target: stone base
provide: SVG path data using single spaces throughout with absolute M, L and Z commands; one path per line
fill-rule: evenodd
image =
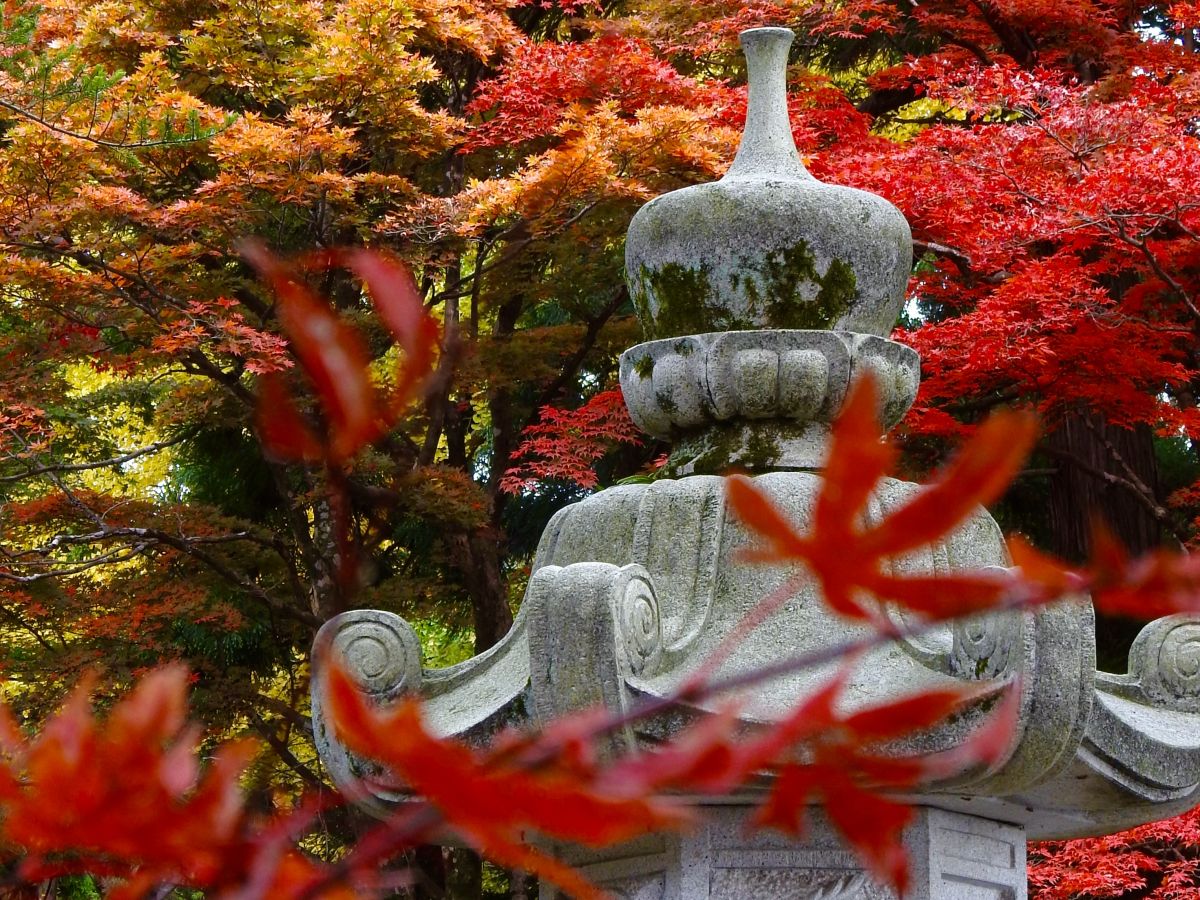
M 821 813 L 813 811 L 806 840 L 797 843 L 771 832 L 750 833 L 744 825 L 753 811 L 745 806 L 710 807 L 700 829 L 688 835 L 653 835 L 610 851 L 569 856 L 582 871 L 621 900 L 852 900 L 897 900 L 893 892 L 869 879 L 854 854 L 846 848 Z M 905 900 L 1026 900 L 1026 844 L 1022 827 L 933 808 L 921 807 L 906 837 L 911 862 L 912 886 Z M 564 895 L 543 887 L 541 897 L 560 898 Z

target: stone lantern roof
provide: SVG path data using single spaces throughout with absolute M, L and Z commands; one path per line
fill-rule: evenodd
M 723 179 L 653 199 L 633 218 L 627 244 L 627 277 L 649 340 L 622 354 L 621 383 L 630 414 L 647 433 L 673 443 L 669 478 L 606 489 L 557 513 L 542 535 L 522 609 L 509 635 L 486 653 L 448 669 L 424 669 L 413 629 L 397 615 L 362 609 L 328 621 L 318 639 L 340 650 L 365 692 L 383 704 L 406 692 L 422 697 L 431 727 L 481 743 L 506 723 L 545 723 L 571 711 L 602 705 L 619 712 L 640 698 L 669 697 L 758 601 L 795 578 L 800 585 L 788 603 L 737 647 L 724 671 L 746 670 L 866 634 L 864 626 L 835 618 L 798 567 L 749 565 L 740 554 L 754 538 L 728 511 L 720 473 L 733 464 L 757 472 L 756 484 L 801 527 L 812 513 L 830 430 L 856 373 L 869 368 L 882 386 L 885 423 L 898 423 L 916 396 L 920 367 L 916 352 L 886 338 L 902 305 L 912 256 L 909 228 L 899 210 L 870 193 L 819 183 L 804 169 L 791 137 L 784 82 L 791 31 L 767 27 L 742 34 L 751 81 L 747 128 L 735 162 Z M 918 875 L 917 898 L 1025 897 L 1024 839 L 1101 834 L 1175 814 L 1200 802 L 1200 618 L 1179 615 L 1148 624 L 1133 646 L 1127 674 L 1097 672 L 1092 605 L 1082 596 L 1041 610 L 986 615 L 878 648 L 864 657 L 845 691 L 848 705 L 863 706 L 940 686 L 979 683 L 982 692 L 961 715 L 894 748 L 902 756 L 952 749 L 985 720 L 1003 690 L 1015 683 L 1021 692 L 1021 720 L 1001 758 L 988 768 L 925 785 L 916 799 L 923 812 L 909 839 Z M 827 829 L 817 828 L 806 845 L 742 833 L 754 797 L 723 801 L 698 835 L 658 837 L 604 854 L 575 857 L 589 875 L 625 897 L 695 900 L 714 898 L 885 897 Z M 952 535 L 896 564 L 899 571 L 940 573 L 1010 564 L 1000 529 L 981 508 Z M 776 720 L 824 682 L 828 669 L 780 676 L 748 696 L 747 724 Z M 710 710 L 681 703 L 664 715 L 630 726 L 615 739 L 615 753 L 653 746 Z M 336 782 L 351 785 L 364 768 L 332 735 L 322 712 L 319 668 L 314 675 L 314 726 L 323 761 Z M 876 519 L 910 498 L 919 486 L 890 478 L 877 489 L 869 511 Z M 381 813 L 404 799 L 379 792 L 361 802 Z

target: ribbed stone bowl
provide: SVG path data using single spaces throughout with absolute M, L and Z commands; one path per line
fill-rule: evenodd
M 716 332 L 639 343 L 620 356 L 620 380 L 626 404 L 635 423 L 646 432 L 663 440 L 678 437 L 681 433 L 735 420 L 831 423 L 838 415 L 852 379 L 863 370 L 872 372 L 881 391 L 881 423 L 889 428 L 899 422 L 915 400 L 920 378 L 919 356 L 912 348 L 876 336 L 842 332 L 795 330 Z

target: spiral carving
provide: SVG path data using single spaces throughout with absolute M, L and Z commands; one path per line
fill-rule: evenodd
M 1140 686 L 1142 692 L 1148 700 L 1168 708 L 1200 713 L 1200 618 L 1191 615 L 1181 614 L 1159 619 L 1146 625 L 1134 641 L 1129 653 L 1129 674 Z
M 998 677 L 1009 671 L 1013 664 L 1014 652 L 1019 643 L 1020 631 L 1020 619 L 1016 613 L 1001 613 L 954 621 L 951 626 L 952 640 L 951 666 L 956 675 L 969 679 L 990 679 Z
M 381 611 L 363 610 L 347 614 L 339 624 L 332 643 L 334 652 L 344 660 L 349 670 L 366 692 L 376 695 L 392 694 L 403 690 L 411 690 L 419 684 L 421 676 L 420 643 L 412 627 L 399 616 Z
M 1159 650 L 1159 671 L 1163 684 L 1176 698 L 1200 698 L 1200 623 L 1186 623 L 1174 627 L 1167 633 Z
M 626 581 L 618 599 L 617 618 L 629 666 L 633 674 L 647 674 L 654 671 L 661 657 L 663 644 L 661 616 L 657 597 L 651 584 L 642 578 L 635 576 Z

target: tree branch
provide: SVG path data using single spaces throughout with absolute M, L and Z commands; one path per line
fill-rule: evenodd
M 228 128 L 230 123 L 187 136 L 170 137 L 152 140 L 129 142 L 114 142 L 64 128 L 25 108 L 0 98 L 0 108 L 50 131 L 60 135 L 87 142 L 102 148 L 126 150 L 172 146 L 206 140 Z
M 138 449 L 127 451 L 108 459 L 84 463 L 64 463 L 29 466 L 26 472 L 16 475 L 0 476 L 0 483 L 20 481 L 46 474 L 84 471 L 117 466 L 141 457 L 154 454 L 162 450 L 179 444 L 195 436 L 197 431 L 190 431 L 177 437 L 157 442 Z

